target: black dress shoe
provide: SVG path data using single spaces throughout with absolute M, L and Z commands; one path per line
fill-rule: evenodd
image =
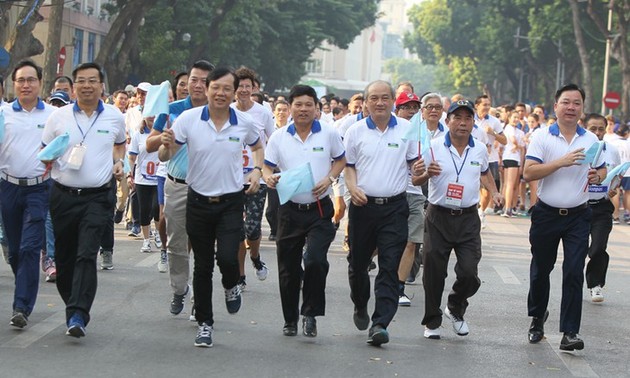
M 285 322 L 285 324 L 283 328 L 283 334 L 286 336 L 296 336 L 297 334 L 297 323 L 295 322 Z
M 365 330 L 368 328 L 370 320 L 369 316 L 367 312 L 367 307 L 364 307 L 360 308 L 355 306 L 353 318 L 355 326 L 360 330 Z
M 303 319 L 303 335 L 307 337 L 316 337 L 317 335 L 317 330 L 316 321 L 315 317 L 311 316 L 304 316 Z
M 584 343 L 582 339 L 580 339 L 576 333 L 564 333 L 563 337 L 560 344 L 560 349 L 567 351 L 580 350 L 584 349 Z
M 368 337 L 367 343 L 375 346 L 379 346 L 389 342 L 389 336 L 387 330 L 382 326 L 377 324 L 371 327 L 369 332 Z
M 534 317 L 531 323 L 528 334 L 529 342 L 532 343 L 537 343 L 541 341 L 544 337 L 544 325 L 549 315 L 549 311 L 546 310 L 543 318 L 538 318 Z

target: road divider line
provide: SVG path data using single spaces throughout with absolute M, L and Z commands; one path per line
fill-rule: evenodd
M 65 324 L 65 308 L 61 311 L 57 312 L 40 322 L 28 327 L 18 332 L 20 333 L 0 346 L 2 347 L 15 348 L 26 348 L 45 336 L 52 331 L 61 325 Z
M 151 254 L 136 264 L 134 265 L 137 267 L 149 267 L 153 265 L 157 264 L 160 258 L 160 254 L 158 253 L 151 253 Z
M 555 334 L 553 335 L 546 335 L 546 339 L 556 354 L 574 377 L 600 377 L 592 369 L 589 364 L 585 361 L 581 351 L 575 352 L 565 352 L 560 350 L 559 347 L 561 339 L 561 335 Z
M 520 285 L 521 283 L 520 281 L 512 272 L 507 266 L 497 265 L 492 266 L 499 276 L 503 281 L 504 283 L 509 284 Z

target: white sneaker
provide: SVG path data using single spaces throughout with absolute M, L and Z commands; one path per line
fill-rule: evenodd
M 163 250 L 161 252 L 160 261 L 159 261 L 157 266 L 160 273 L 166 273 L 168 270 L 168 258 L 167 251 Z
M 444 312 L 445 316 L 451 320 L 454 332 L 460 336 L 465 336 L 469 334 L 469 327 L 464 319 L 457 316 L 453 315 L 446 306 Z
M 163 244 L 160 237 L 158 232 L 155 232 L 155 234 L 154 238 L 155 244 L 158 249 L 161 249 L 163 245 Z
M 426 326 L 425 325 L 424 336 L 424 337 L 430 339 L 434 340 L 438 340 L 441 338 L 440 334 L 440 330 L 439 328 L 433 329 L 431 329 Z
M 398 305 L 401 306 L 408 307 L 411 305 L 411 301 L 409 297 L 405 294 L 399 296 L 399 300 Z
M 592 302 L 596 303 L 600 303 L 604 301 L 604 297 L 602 291 L 602 287 L 600 286 L 596 286 L 590 289 Z
M 486 227 L 486 216 L 485 212 L 481 211 L 481 209 L 479 209 L 479 214 L 481 222 L 481 229 L 485 229 Z
M 150 253 L 151 251 L 151 244 L 150 239 L 144 239 L 143 244 L 143 245 L 141 248 L 141 252 L 146 253 Z
M 258 260 L 254 261 L 252 261 L 254 266 L 256 270 L 256 275 L 259 280 L 263 281 L 267 278 L 269 270 L 264 262 L 259 258 Z

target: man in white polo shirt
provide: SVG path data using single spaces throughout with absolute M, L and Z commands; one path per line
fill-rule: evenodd
M 330 196 L 332 192 L 330 187 L 345 166 L 344 148 L 339 135 L 332 126 L 321 125 L 315 118 L 318 101 L 316 91 L 311 86 L 297 85 L 290 90 L 289 99 L 294 123 L 273 134 L 265 152 L 264 176 L 269 187 L 274 189 L 278 181 L 282 179 L 282 172 L 310 162 L 315 184 L 312 193 L 298 194 L 279 208 L 278 218 L 277 251 L 279 280 L 284 319 L 283 335 L 292 336 L 297 335 L 297 322 L 300 312 L 303 316 L 303 334 L 308 337 L 315 337 L 317 333 L 315 317 L 325 315 L 325 293 L 326 279 L 329 268 L 327 253 L 335 234 L 335 230 L 331 221 L 334 211 Z M 303 292 L 302 310 L 298 311 L 300 293 L 302 256 L 304 261 Z M 280 169 L 280 175 L 274 175 L 273 171 L 276 167 Z M 304 253 L 302 249 L 307 238 L 309 242 Z
M 208 106 L 191 109 L 180 114 L 171 129 L 164 129 L 161 138 L 163 147 L 171 150 L 170 154 L 174 155 L 182 144 L 187 143 L 189 161 L 186 179 L 189 186 L 186 213 L 186 228 L 194 253 L 193 289 L 195 294 L 195 315 L 199 326 L 194 346 L 211 347 L 213 332 L 212 279 L 215 257 L 215 241 L 217 245 L 216 260 L 221 271 L 227 310 L 234 315 L 241 307 L 241 292 L 238 284 L 239 276 L 238 251 L 243 225 L 242 213 L 244 204 L 242 164 L 242 144 L 247 143 L 251 148 L 255 166 L 253 174 L 249 176 L 249 188 L 246 194 L 253 193 L 258 190 L 263 160 L 263 151 L 258 129 L 249 115 L 230 107 L 238 84 L 238 78 L 230 69 L 217 68 L 206 78 Z
M 49 117 L 42 138 L 42 144 L 47 145 L 56 137 L 68 132 L 70 136 L 69 146 L 65 154 L 53 164 L 52 175 L 54 182 L 50 199 L 50 210 L 54 229 L 57 272 L 57 288 L 66 306 L 67 335 L 75 337 L 85 336 L 85 328 L 91 319 L 89 314 L 97 289 L 96 259 L 106 223 L 112 221 L 115 203 L 115 179 L 121 179 L 123 174 L 123 160 L 126 142 L 124 117 L 114 106 L 103 103 L 100 99 L 104 74 L 97 63 L 83 63 L 75 68 L 72 74 L 74 81 L 77 102 L 58 109 Z
M 0 199 L 9 253 L 8 259 L 15 278 L 15 286 L 13 302 L 13 313 L 9 324 L 22 329 L 26 325 L 36 302 L 39 280 L 39 260 L 40 252 L 45 240 L 45 230 L 44 226 L 48 209 L 49 184 L 48 180 L 50 176 L 44 164 L 35 157 L 41 148 L 41 138 L 45 122 L 55 108 L 43 102 L 39 97 L 42 81 L 42 69 L 30 60 L 25 60 L 18 63 L 11 74 L 17 99 L 11 103 L 4 103 L 0 111 L 4 115 L 5 138 L 0 142 Z
M 417 143 L 405 140 L 410 125 L 409 121 L 396 117 L 391 113 L 396 99 L 394 89 L 387 81 L 375 81 L 366 86 L 365 97 L 370 116 L 356 123 L 348 129 L 344 139 L 346 150 L 347 166 L 345 170 L 346 184 L 352 199 L 349 211 L 349 239 L 350 251 L 348 257 L 349 265 L 348 269 L 352 300 L 354 304 L 354 324 L 360 330 L 368 329 L 370 320 L 367 310 L 370 293 L 370 281 L 368 269 L 374 249 L 378 248 L 378 272 L 375 282 L 376 303 L 367 343 L 376 346 L 389 342 L 387 328 L 398 308 L 398 285 L 397 272 L 408 237 L 407 220 L 409 212 L 406 196 L 408 181 L 408 165 L 418 157 Z
M 587 188 L 588 184 L 598 184 L 606 177 L 606 167 L 601 161 L 584 164 L 585 152 L 599 139 L 595 135 L 579 126 L 578 121 L 582 115 L 585 92 L 575 84 L 568 84 L 556 91 L 554 107 L 558 122 L 533 134 L 526 157 L 524 179 L 528 181 L 539 180 L 538 195 L 539 199 L 532 212 L 531 218 L 530 239 L 532 258 L 530 268 L 530 286 L 528 300 L 528 315 L 533 317 L 528 336 L 530 343 L 537 343 L 544 338 L 544 324 L 549 314 L 548 308 L 550 284 L 550 275 L 556 261 L 559 242 L 563 242 L 564 251 L 562 297 L 560 313 L 560 331 L 564 334 L 559 348 L 563 350 L 580 350 L 584 348 L 584 342 L 578 335 L 581 320 L 582 302 L 583 273 L 588 247 L 591 211 L 588 205 L 589 195 Z
M 425 218 L 423 281 L 425 296 L 425 312 L 422 322 L 425 326 L 424 337 L 431 339 L 440 339 L 440 327 L 442 320 L 441 301 L 447 275 L 450 254 L 453 249 L 458 260 L 455 268 L 456 278 L 443 313 L 451 320 L 455 333 L 460 336 L 466 336 L 469 332 L 468 325 L 463 318 L 468 305 L 468 299 L 476 293 L 481 284 L 477 269 L 481 256 L 480 220 L 477 214 L 480 183 L 491 193 L 496 203 L 500 203 L 502 198 L 496 187 L 491 173 L 488 168 L 486 145 L 471 135 L 474 125 L 474 109 L 472 103 L 466 99 L 453 102 L 448 110 L 446 120 L 449 131 L 443 136 L 432 140 L 431 145 L 432 153 L 422 157 L 429 163 L 427 173 L 412 180 L 413 184 L 418 185 L 429 181 L 429 203 Z

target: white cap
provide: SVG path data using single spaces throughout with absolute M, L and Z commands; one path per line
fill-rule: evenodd
M 151 84 L 147 82 L 142 82 L 138 84 L 137 89 L 139 89 L 143 91 L 148 92 L 151 86 Z

